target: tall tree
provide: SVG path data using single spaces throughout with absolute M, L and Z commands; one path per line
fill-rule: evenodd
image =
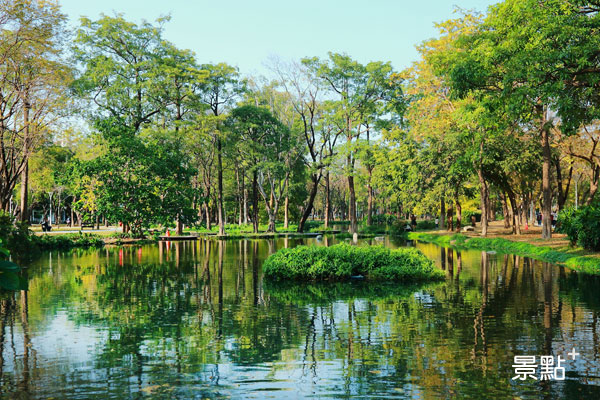
M 239 78 L 239 74 L 237 69 L 224 63 L 218 64 L 205 64 L 200 67 L 209 74 L 202 83 L 200 88 L 201 92 L 201 101 L 205 103 L 209 108 L 211 113 L 216 119 L 215 129 L 213 133 L 215 139 L 217 164 L 217 209 L 219 228 L 219 234 L 224 235 L 225 218 L 223 206 L 223 137 L 220 125 L 219 118 L 227 108 L 231 106 L 244 89 L 244 84 Z
M 70 68 L 61 59 L 62 41 L 66 34 L 65 15 L 61 13 L 58 4 L 54 2 L 40 2 L 28 0 L 0 1 L 0 176 L 0 208 L 7 210 L 17 181 L 21 177 L 21 195 L 20 220 L 28 221 L 28 160 L 33 151 L 50 131 L 51 127 L 67 108 L 66 88 L 71 78 Z

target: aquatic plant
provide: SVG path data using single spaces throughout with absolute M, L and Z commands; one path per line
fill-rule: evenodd
M 413 248 L 403 248 L 391 250 L 382 246 L 354 246 L 343 243 L 329 247 L 309 246 L 299 246 L 294 248 L 281 250 L 267 258 L 263 266 L 264 275 L 266 279 L 276 281 L 296 280 L 309 281 L 331 281 L 348 280 L 354 277 L 372 280 L 397 281 L 416 281 L 439 280 L 444 278 L 444 273 L 435 267 L 434 263 L 418 250 Z

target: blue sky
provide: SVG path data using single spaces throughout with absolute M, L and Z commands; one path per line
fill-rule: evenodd
M 165 28 L 165 37 L 179 47 L 194 50 L 199 62 L 225 62 L 239 67 L 242 74 L 266 74 L 265 62 L 272 56 L 278 56 L 284 59 L 299 59 L 306 56 L 326 56 L 328 51 L 344 52 L 361 62 L 376 61 L 390 61 L 396 69 L 401 70 L 418 58 L 414 45 L 437 35 L 433 24 L 453 17 L 454 6 L 482 11 L 498 0 L 430 0 L 426 1 L 394 0 L 303 0 L 299 1 L 275 0 L 120 0 L 85 1 L 79 0 L 59 0 L 63 10 L 75 26 L 82 15 L 95 19 L 102 13 L 111 15 L 115 12 L 123 13 L 126 19 L 139 22 L 143 19 L 153 22 L 158 16 L 170 14 L 172 18 Z

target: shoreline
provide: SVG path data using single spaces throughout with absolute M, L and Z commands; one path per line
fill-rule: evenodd
M 513 254 L 559 265 L 564 266 L 575 271 L 593 275 L 600 275 L 600 256 L 571 254 L 560 249 L 556 249 L 548 246 L 541 246 L 533 244 L 527 241 L 517 241 L 508 239 L 501 237 L 476 237 L 455 233 L 412 232 L 408 234 L 408 239 L 413 240 L 436 244 L 440 246 L 462 249 L 469 249 L 487 251 L 494 251 L 505 254 Z

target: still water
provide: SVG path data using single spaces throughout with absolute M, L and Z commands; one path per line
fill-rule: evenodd
M 267 256 L 280 248 L 302 244 L 333 245 L 334 239 L 280 239 L 266 240 L 176 242 L 145 246 L 66 252 L 47 252 L 27 267 L 28 290 L 2 294 L 0 301 L 0 397 L 13 398 L 103 399 L 108 398 L 401 398 L 438 399 L 465 398 L 600 399 L 599 279 L 582 276 L 559 267 L 519 257 L 473 251 L 458 252 L 429 244 L 395 242 L 391 240 L 359 242 L 391 246 L 415 245 L 447 272 L 445 283 L 410 286 L 354 282 L 335 285 L 298 285 L 274 286 L 262 281 L 261 264 Z M 561 355 L 566 374 L 565 381 L 514 381 L 513 357 L 517 355 Z M 567 355 L 574 347 L 579 354 L 574 361 Z

